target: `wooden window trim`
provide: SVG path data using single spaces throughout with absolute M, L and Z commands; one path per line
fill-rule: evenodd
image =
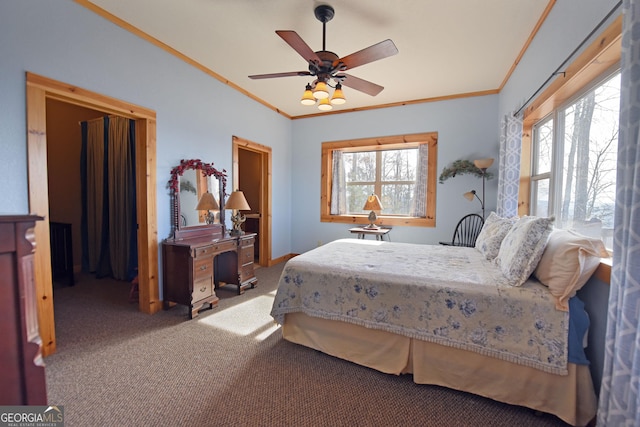
M 621 54 L 622 22 L 622 16 L 618 16 L 603 32 L 598 38 L 585 49 L 564 71 L 564 77 L 559 77 L 539 96 L 524 111 L 518 213 L 520 215 L 528 215 L 530 211 L 531 174 L 532 166 L 531 150 L 533 125 L 571 98 L 598 77 L 608 72 L 615 66 L 620 64 Z M 593 276 L 604 282 L 610 283 L 611 269 L 611 260 L 603 260 Z
M 384 137 L 380 138 L 368 138 L 327 142 L 322 143 L 321 170 L 321 222 L 356 224 L 364 224 L 368 222 L 367 215 L 331 215 L 331 205 L 330 190 L 332 186 L 332 154 L 334 150 L 351 151 L 366 151 L 397 149 L 416 147 L 422 144 L 428 144 L 427 210 L 426 218 L 417 218 L 402 216 L 379 215 L 377 223 L 383 226 L 399 225 L 408 226 L 435 227 L 436 221 L 437 148 L 438 134 L 436 132 Z

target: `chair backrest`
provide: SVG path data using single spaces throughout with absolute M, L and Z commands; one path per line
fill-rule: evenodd
M 452 244 L 458 246 L 463 246 L 474 247 L 478 236 L 484 224 L 484 219 L 479 214 L 468 214 L 459 221 L 453 235 Z

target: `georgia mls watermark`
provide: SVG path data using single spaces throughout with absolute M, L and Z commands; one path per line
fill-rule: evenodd
M 64 427 L 64 406 L 0 406 L 0 427 Z

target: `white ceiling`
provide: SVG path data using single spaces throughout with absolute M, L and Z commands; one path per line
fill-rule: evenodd
M 326 49 L 342 57 L 387 39 L 392 39 L 399 51 L 397 55 L 348 70 L 354 76 L 371 81 L 386 88 L 375 97 L 344 87 L 347 103 L 332 110 L 341 111 L 499 89 L 550 0 L 333 0 L 321 2 L 310 0 L 89 0 L 94 4 L 185 55 L 256 98 L 289 116 L 296 117 L 320 113 L 315 107 L 302 106 L 299 100 L 305 86 L 312 78 L 299 76 L 261 80 L 250 80 L 247 75 L 307 70 L 307 62 L 276 34 L 274 30 L 293 30 L 315 51 L 322 50 L 322 23 L 314 17 L 314 8 L 319 4 L 330 4 L 335 10 L 335 16 L 326 26 Z

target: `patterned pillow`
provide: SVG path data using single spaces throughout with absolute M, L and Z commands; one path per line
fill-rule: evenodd
M 549 218 L 544 218 L 528 216 L 524 216 L 517 220 L 503 240 L 499 251 L 495 261 L 500 268 L 503 274 L 512 286 L 521 286 L 529 277 L 535 269 L 546 246 L 549 235 L 552 231 L 553 217 Z
M 480 233 L 477 238 L 475 246 L 484 256 L 486 259 L 491 260 L 497 256 L 502 242 L 514 223 L 516 222 L 517 218 L 503 218 L 499 216 L 494 212 L 491 212 L 489 216 L 486 220 Z
M 598 267 L 602 258 L 608 258 L 609 254 L 601 239 L 591 238 L 570 230 L 557 230 L 552 231 L 542 256 L 534 272 L 534 276 L 543 284 L 547 286 L 556 299 L 556 309 L 568 311 L 568 301 L 588 280 Z

